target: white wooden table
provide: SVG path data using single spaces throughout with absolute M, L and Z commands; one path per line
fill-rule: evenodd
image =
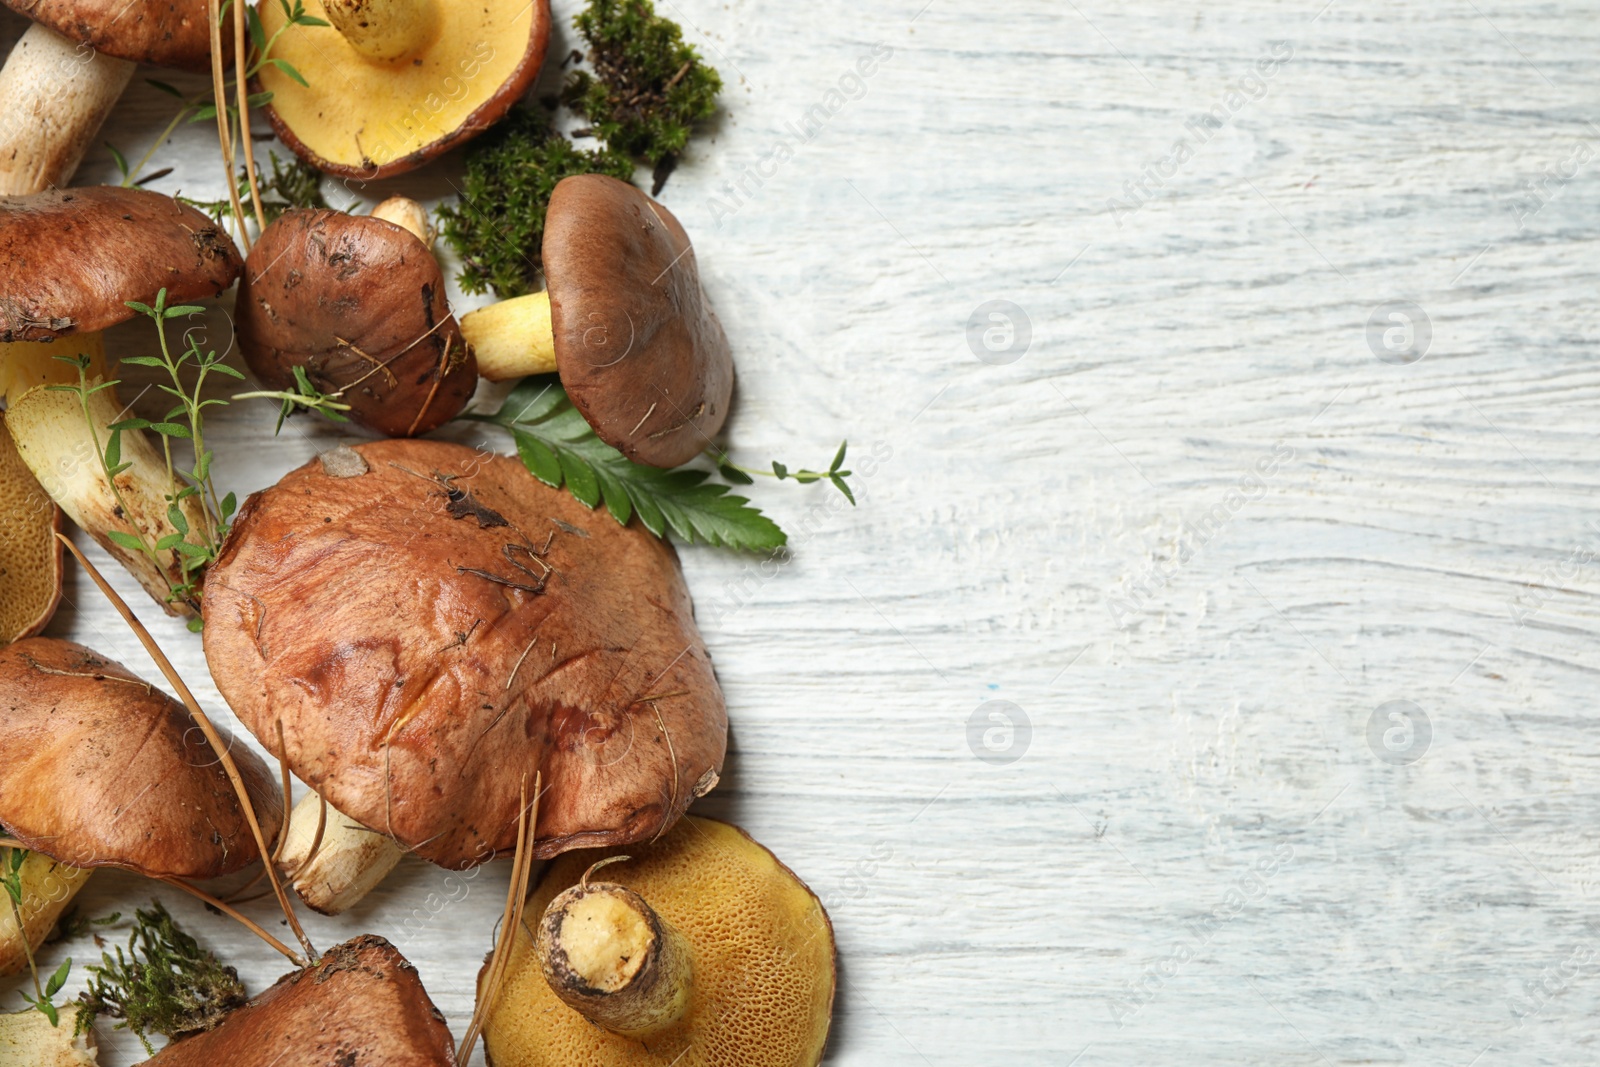
M 832 1065 L 1578 1064 L 1600 1056 L 1600 920 L 1589 891 L 1600 875 L 1600 717 L 1595 713 L 1600 379 L 1598 14 L 1594 4 L 1342 0 L 1206 5 L 1098 0 L 887 3 L 661 0 L 729 80 L 722 114 L 663 193 L 696 240 L 705 283 L 735 344 L 741 379 L 730 441 L 741 459 L 817 465 L 847 436 L 859 473 L 855 511 L 821 487 L 755 486 L 757 500 L 795 534 L 792 562 L 767 579 L 750 559 L 696 547 L 682 554 L 733 717 L 728 774 L 698 810 L 741 822 L 827 898 L 839 936 L 841 982 Z M 485 869 L 465 901 L 434 908 L 444 873 L 410 861 L 353 915 L 308 924 L 319 944 L 371 930 L 409 954 L 459 1035 L 504 890 L 506 869 Z M 228 486 L 253 491 L 342 438 L 340 428 L 302 418 L 274 442 L 268 410 L 231 411 L 214 437 Z M 78 575 L 50 632 L 84 641 L 153 677 L 154 667 Z M 224 190 L 209 127 L 197 125 L 157 155 L 176 171 L 154 187 L 213 198 Z M 281 966 L 230 924 L 162 895 L 259 990 Z M 167 98 L 138 83 L 106 131 L 128 156 L 144 151 L 169 114 Z M 146 613 L 202 700 L 227 721 L 193 635 Z M 461 165 L 456 159 L 359 195 L 447 195 Z M 113 874 L 91 883 L 89 909 L 127 908 L 151 887 Z M 554 56 L 571 48 L 574 0 L 559 0 Z M 107 1034 L 105 1064 L 139 1059 L 127 1035 Z M 116 180 L 102 151 L 79 181 Z M 991 301 L 1009 301 L 1011 322 L 972 316 Z M 113 351 L 132 355 L 145 339 L 119 330 Z

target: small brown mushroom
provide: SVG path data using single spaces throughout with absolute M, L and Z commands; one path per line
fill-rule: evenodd
M 449 308 L 443 276 L 422 232 L 407 229 L 417 223 L 406 214 L 358 216 L 327 210 L 298 210 L 285 213 L 264 231 L 248 256 L 236 305 L 237 341 L 254 374 L 271 389 L 294 390 L 296 368 L 302 368 L 315 388 L 348 405 L 351 420 L 388 436 L 411 436 L 437 428 L 460 412 L 477 386 L 477 366 Z
M 63 547 L 54 535 L 61 527 L 61 513 L 22 460 L 4 422 L 0 420 L 0 644 L 36 634 L 46 626 L 53 615 L 60 598 L 63 572 Z
M 820 1061 L 829 1031 L 836 977 L 834 939 L 826 911 L 804 883 L 745 832 L 725 823 L 689 816 L 658 841 L 631 847 L 594 864 L 592 854 L 566 854 L 549 867 L 528 901 L 526 914 L 542 916 L 532 937 L 526 921 L 513 938 L 505 979 L 487 1012 L 484 1034 L 489 1062 L 498 1067 L 755 1067 L 813 1067 Z M 488 967 L 479 977 L 483 997 Z
M 299 28 L 281 38 L 273 56 L 298 69 L 307 85 L 273 65 L 260 71 L 260 86 L 274 95 L 266 111 L 280 139 L 304 161 L 334 175 L 372 181 L 404 173 L 471 139 L 499 120 L 534 83 L 543 64 L 550 31 L 549 0 L 489 0 L 471 5 L 442 0 L 324 0 L 321 7 L 332 26 Z M 269 36 L 285 23 L 285 13 L 276 2 L 258 7 Z
M 70 641 L 35 636 L 0 649 L 0 812 L 0 827 L 25 849 L 73 869 L 116 867 L 158 879 L 209 879 L 240 870 L 261 857 L 228 776 L 185 708 L 126 668 Z M 268 841 L 277 835 L 282 803 L 278 783 L 258 756 L 241 748 L 234 756 Z M 28 902 L 52 906 L 58 916 L 83 879 L 57 873 L 41 865 Z M 46 889 L 49 877 L 68 879 L 63 892 Z M 33 944 L 34 922 L 29 921 L 29 942 Z
M 151 1067 L 420 1067 L 453 1067 L 456 1063 L 450 1032 L 411 964 L 385 939 L 367 934 L 332 948 L 310 967 L 290 973 L 228 1017 L 214 1030 L 174 1042 L 146 1063 Z
M 550 199 L 542 249 L 548 291 L 515 298 L 463 316 L 460 329 L 476 351 L 482 376 L 496 381 L 556 368 L 569 395 L 599 437 L 634 461 L 660 467 L 681 465 L 707 448 L 728 415 L 735 369 L 726 335 L 702 293 L 692 242 L 670 211 L 628 183 L 604 175 L 580 175 L 561 180 Z
M 140 537 L 152 545 L 171 532 L 168 497 L 180 492 L 162 456 L 141 431 L 122 432 L 121 461 L 131 465 L 110 485 L 100 463 L 113 424 L 127 415 L 113 388 L 100 389 L 86 399 L 50 386 L 78 385 L 79 368 L 57 357 L 87 356 L 86 380 L 91 387 L 103 383 L 106 373 L 101 331 L 136 314 L 125 301 L 153 304 L 160 289 L 166 288 L 170 305 L 223 293 L 240 273 L 240 258 L 230 238 L 207 216 L 162 194 L 136 189 L 94 187 L 0 198 L 0 261 L 8 266 L 0 277 L 0 379 L 7 400 L 6 423 L 22 458 L 49 496 L 132 574 L 172 614 L 192 614 L 191 605 L 171 599 L 170 590 L 184 581 L 180 562 L 169 549 L 149 555 L 115 543 L 111 530 Z M 192 527 L 204 521 L 192 497 L 182 504 Z
M 0 194 L 29 194 L 68 183 L 103 122 L 118 101 L 138 62 L 195 70 L 209 67 L 207 0 L 4 0 L 6 6 L 34 20 L 0 70 Z
M 636 526 L 625 528 L 538 481 L 517 460 L 434 441 L 386 440 L 356 447 L 367 471 L 313 461 L 247 501 L 207 578 L 204 642 L 212 676 L 242 723 L 336 809 L 439 865 L 460 869 L 484 862 L 514 845 L 522 790 L 542 771 L 545 788 L 536 829 L 538 856 L 658 836 L 717 781 L 726 744 L 726 712 L 673 549 Z

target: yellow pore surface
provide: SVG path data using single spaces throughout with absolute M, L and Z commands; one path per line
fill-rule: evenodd
M 737 829 L 721 822 L 685 817 L 657 843 L 602 851 L 569 853 L 554 861 L 528 902 L 499 1000 L 483 1031 L 492 1067 L 811 1067 L 819 1062 L 826 1039 L 834 989 L 834 946 L 831 930 L 817 898 L 766 850 Z M 624 885 L 640 895 L 687 940 L 694 960 L 689 1006 L 680 1021 L 641 1042 L 602 1030 L 554 997 L 535 958 L 532 934 L 552 897 L 575 884 L 596 859 L 613 854 L 631 855 L 633 860 L 608 865 L 596 879 Z
M 305 88 L 276 66 L 267 65 L 259 75 L 263 88 L 274 93 L 270 106 L 305 146 L 329 163 L 361 168 L 381 166 L 424 149 L 459 129 L 476 109 L 496 95 L 525 57 L 538 5 L 521 0 L 436 0 L 432 39 L 416 54 L 391 61 L 374 61 L 358 53 L 334 27 L 291 27 L 279 37 L 271 55 L 293 66 L 310 84 Z M 262 0 L 257 9 L 269 39 L 286 19 L 278 0 Z M 321 0 L 303 0 L 306 14 L 326 19 Z
M 0 421 L 0 645 L 41 629 L 53 610 L 59 596 L 61 579 L 55 537 L 55 506 L 22 459 L 8 429 Z

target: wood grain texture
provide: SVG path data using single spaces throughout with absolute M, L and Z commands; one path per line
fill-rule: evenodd
M 695 810 L 739 822 L 829 902 L 842 955 L 831 1065 L 1569 1064 L 1589 1061 L 1600 1034 L 1600 929 L 1588 888 L 1600 878 L 1595 641 L 1600 624 L 1592 428 L 1600 414 L 1600 246 L 1595 6 L 1472 0 L 1195 5 L 1026 0 L 989 4 L 660 0 L 728 79 L 723 113 L 662 194 L 687 229 L 740 370 L 728 441 L 739 459 L 816 465 L 849 437 L 861 507 L 845 509 L 822 488 L 758 485 L 754 494 L 795 536 L 782 567 L 694 548 L 683 559 L 733 721 L 727 776 Z M 319 945 L 371 930 L 410 955 L 459 1036 L 508 873 L 497 867 L 467 878 L 409 862 L 353 914 L 310 923 Z M 219 471 L 239 491 L 258 488 L 341 438 L 340 428 L 300 418 L 274 443 L 265 409 L 219 415 Z M 140 651 L 80 577 L 51 629 L 152 674 Z M 215 197 L 223 188 L 209 130 L 195 126 L 158 153 L 162 189 Z M 974 357 L 968 317 L 994 299 L 1018 305 L 1032 329 L 1025 353 L 1001 366 Z M 1374 311 L 1396 302 L 1421 308 L 1432 336 L 1420 362 L 1382 362 L 1367 338 Z M 137 80 L 106 132 L 130 158 L 164 125 L 169 101 Z M 221 921 L 168 900 L 260 990 L 278 965 Z M 1386 762 L 1380 705 L 1410 700 L 1432 729 L 1420 761 Z M 193 637 L 152 610 L 147 618 L 207 705 L 227 724 Z M 461 164 L 453 157 L 408 179 L 336 195 L 370 204 L 392 190 L 448 196 Z M 977 759 L 1008 742 L 992 700 L 1023 709 L 1032 731 L 1014 763 Z M 96 914 L 150 891 L 129 877 L 95 877 L 85 896 Z M 561 0 L 551 54 L 571 48 L 573 0 Z M 140 1058 L 127 1035 L 111 1034 L 111 1067 Z M 147 339 L 119 329 L 112 352 L 133 353 Z M 81 180 L 116 177 L 103 151 Z

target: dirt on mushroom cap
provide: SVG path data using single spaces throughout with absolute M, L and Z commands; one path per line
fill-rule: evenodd
M 51 501 L 20 456 L 8 430 L 0 420 L 0 645 L 38 633 L 48 624 L 60 599 L 63 568 L 63 547 L 55 536 L 62 524 L 61 510 Z
M 174 1043 L 146 1063 L 152 1067 L 284 1067 L 288 1064 L 375 1067 L 454 1067 L 456 1062 L 449 1029 L 420 982 L 414 967 L 385 939 L 367 934 L 332 948 L 312 967 L 290 973 L 230 1016 L 217 1029 Z
M 209 69 L 209 30 L 206 0 L 0 0 L 8 7 L 74 41 L 90 46 L 85 62 L 96 52 L 128 60 L 201 72 Z
M 53 340 L 75 332 L 97 332 L 135 315 L 124 301 L 154 302 L 159 289 L 167 289 L 169 306 L 225 292 L 239 275 L 242 261 L 231 238 L 208 216 L 163 194 L 145 190 L 98 186 L 0 198 L 0 261 L 7 266 L 0 278 L 0 342 Z
M 239 346 L 252 370 L 270 389 L 293 390 L 295 366 L 302 366 L 319 391 L 339 394 L 354 421 L 392 437 L 432 431 L 459 413 L 477 386 L 477 366 L 450 310 L 440 267 L 423 242 L 392 222 L 328 210 L 290 210 L 268 227 L 251 251 L 236 304 Z
M 615 850 L 633 858 L 607 866 L 597 878 L 632 888 L 688 941 L 693 957 L 690 1003 L 681 1020 L 643 1042 L 602 1031 L 558 999 L 543 975 L 528 931 L 556 895 L 576 884 L 598 855 L 591 853 L 565 855 L 549 867 L 529 899 L 525 914 L 532 917 L 518 934 L 503 989 L 485 1027 L 486 1052 L 493 1067 L 755 1067 L 810 1067 L 820 1060 L 827 1037 L 835 985 L 834 942 L 827 914 L 811 891 L 767 850 L 729 824 L 688 816 L 659 841 Z
M 636 526 L 627 528 L 537 481 L 514 459 L 438 442 L 395 440 L 357 446 L 368 472 L 339 478 L 315 460 L 248 500 L 207 580 L 205 646 L 214 679 L 241 721 L 274 753 L 281 719 L 290 768 L 341 812 L 445 867 L 471 867 L 514 845 L 522 786 L 542 770 L 546 787 L 536 831 L 538 855 L 653 838 L 717 781 L 726 745 L 726 711 L 673 549 Z
M 708 447 L 728 415 L 735 370 L 726 334 L 701 291 L 696 260 L 688 236 L 671 212 L 631 185 L 602 174 L 568 177 L 557 185 L 549 204 L 543 247 L 557 357 L 563 387 L 599 437 L 636 462 L 668 468 L 687 462 Z
M 35 636 L 0 649 L 0 811 L 0 824 L 26 847 L 76 867 L 118 867 L 153 877 L 210 878 L 242 869 L 260 856 L 233 787 L 202 733 L 183 706 L 121 666 L 78 644 Z M 233 753 L 268 842 L 274 839 L 282 817 L 278 782 L 260 758 L 240 746 Z
M 335 176 L 375 180 L 410 171 L 489 128 L 507 112 L 537 80 L 547 49 L 551 23 L 548 0 L 492 0 L 474 4 L 440 3 L 433 39 L 419 54 L 386 62 L 366 60 L 332 27 L 304 27 L 280 39 L 273 56 L 294 66 L 310 84 L 303 87 L 276 66 L 268 66 L 258 75 L 261 87 L 275 94 L 265 111 L 280 139 L 303 160 Z M 276 2 L 260 5 L 261 18 L 269 36 L 285 21 Z M 307 14 L 322 16 L 319 0 L 307 0 Z

